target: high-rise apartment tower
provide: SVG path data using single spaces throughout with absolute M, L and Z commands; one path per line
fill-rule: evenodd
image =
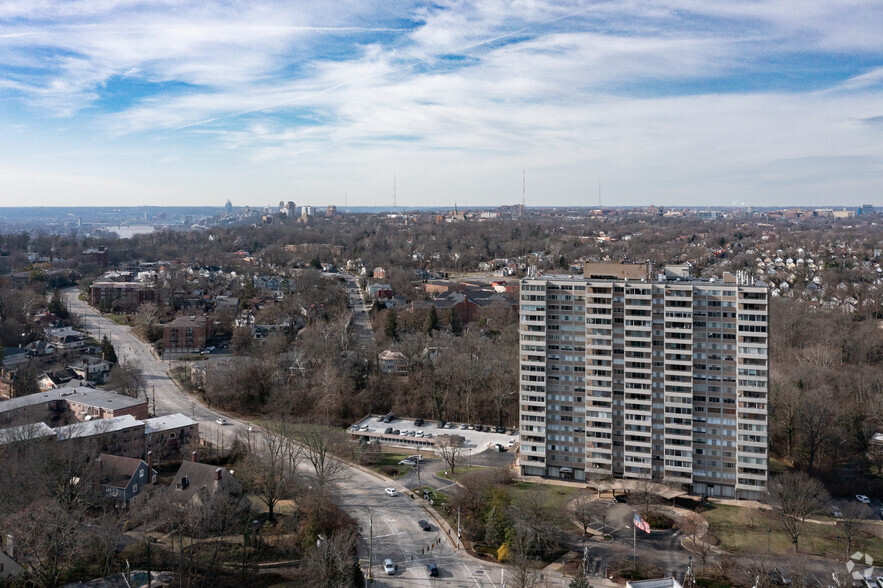
M 724 273 L 722 279 L 692 279 L 690 265 L 668 266 L 657 271 L 649 264 L 588 263 L 582 277 L 555 275 L 522 278 L 520 297 L 520 466 L 523 474 L 579 480 L 609 477 L 648 479 L 684 486 L 702 495 L 755 499 L 765 496 L 768 470 L 768 288 L 745 274 Z

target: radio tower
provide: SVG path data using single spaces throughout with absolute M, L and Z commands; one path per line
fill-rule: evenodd
M 524 215 L 525 210 L 526 206 L 526 170 L 527 169 L 523 168 L 523 184 L 521 208 L 521 215 Z

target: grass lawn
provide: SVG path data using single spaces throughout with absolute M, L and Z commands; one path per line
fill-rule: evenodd
M 785 534 L 780 531 L 774 515 L 768 511 L 763 511 L 726 505 L 715 505 L 715 507 L 702 513 L 710 525 L 710 533 L 720 541 L 720 547 L 726 551 L 739 554 L 765 553 L 768 545 L 771 553 L 779 555 L 789 555 L 794 553 L 794 548 Z M 837 539 L 839 528 L 835 525 L 808 523 L 799 540 L 799 553 L 806 555 L 811 555 L 842 560 L 845 556 L 846 546 Z M 852 551 L 860 550 L 871 555 L 875 559 L 883 557 L 883 540 L 868 533 L 855 540 L 852 546 Z
M 447 469 L 439 471 L 435 475 L 436 478 L 447 480 L 452 482 L 459 481 L 466 473 L 474 471 L 492 469 L 484 466 L 458 466 L 453 474 L 444 475 L 444 472 L 448 471 Z
M 114 314 L 110 313 L 104 315 L 104 317 L 119 325 L 127 325 L 128 323 L 127 316 L 123 314 Z

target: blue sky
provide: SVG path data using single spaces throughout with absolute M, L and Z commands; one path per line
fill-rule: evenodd
M 291 199 L 300 204 L 392 205 L 394 173 L 398 206 L 510 204 L 520 202 L 525 169 L 528 205 L 596 205 L 599 181 L 605 205 L 852 205 L 883 202 L 883 1 L 613 0 L 596 2 L 524 0 L 412 2 L 404 1 L 246 1 L 0 0 L 0 206 L 145 204 L 260 205 Z

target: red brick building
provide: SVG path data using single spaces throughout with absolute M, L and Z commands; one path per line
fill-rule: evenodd
M 209 317 L 201 316 L 192 316 L 188 317 L 180 317 L 164 326 L 163 345 L 164 352 L 199 352 L 204 349 L 207 341 L 212 336 L 212 322 Z

